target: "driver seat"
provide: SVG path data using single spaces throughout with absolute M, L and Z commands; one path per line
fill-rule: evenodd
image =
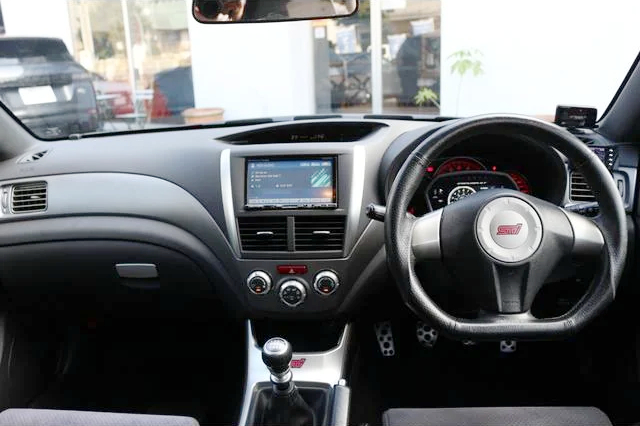
M 481 408 L 447 408 L 425 409 L 390 409 L 383 414 L 383 426 L 389 426 L 481 426 L 491 425 L 496 426 L 613 426 L 608 417 L 600 410 L 594 407 L 485 407 Z

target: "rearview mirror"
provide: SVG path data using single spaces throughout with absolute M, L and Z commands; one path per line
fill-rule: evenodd
M 193 0 L 193 16 L 199 23 L 267 22 L 346 17 L 355 14 L 358 8 L 358 0 Z

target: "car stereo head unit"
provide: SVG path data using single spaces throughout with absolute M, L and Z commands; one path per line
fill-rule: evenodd
M 334 155 L 320 157 L 296 157 L 246 158 L 245 189 L 245 209 L 305 209 L 322 208 L 326 209 L 337 208 L 337 159 Z

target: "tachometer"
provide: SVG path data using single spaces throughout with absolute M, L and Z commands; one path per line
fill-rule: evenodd
M 451 204 L 455 202 L 459 201 L 477 192 L 476 190 L 468 186 L 458 186 L 449 193 L 447 201 L 447 204 Z
M 506 173 L 513 179 L 517 186 L 519 191 L 526 194 L 531 194 L 531 189 L 527 179 L 520 173 L 516 171 L 507 171 Z
M 435 177 L 449 173 L 465 171 L 473 171 L 486 170 L 486 168 L 483 164 L 476 160 L 472 158 L 466 157 L 456 157 L 448 160 L 441 164 L 435 172 L 434 177 Z

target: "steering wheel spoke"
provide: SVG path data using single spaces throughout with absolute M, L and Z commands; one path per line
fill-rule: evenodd
M 560 253 L 556 251 L 556 255 L 546 255 L 542 257 L 532 257 L 530 261 L 514 265 L 505 264 L 500 262 L 491 262 L 491 275 L 495 300 L 495 306 L 486 305 L 485 309 L 502 314 L 519 314 L 529 312 L 535 298 L 562 258 Z
M 573 236 L 573 245 L 572 254 L 580 256 L 595 256 L 601 254 L 605 244 L 604 237 L 597 223 L 587 218 L 572 212 L 564 211 L 571 225 Z
M 444 210 L 440 209 L 425 215 L 415 220 L 411 233 L 411 247 L 416 260 L 426 260 L 430 259 L 441 260 L 440 229 L 443 211 Z
M 494 264 L 492 270 L 495 292 L 495 311 L 504 314 L 508 314 L 521 313 L 529 311 L 532 301 L 540 287 L 541 283 L 532 281 L 530 274 L 530 264 L 514 266 L 509 266 L 498 264 Z

